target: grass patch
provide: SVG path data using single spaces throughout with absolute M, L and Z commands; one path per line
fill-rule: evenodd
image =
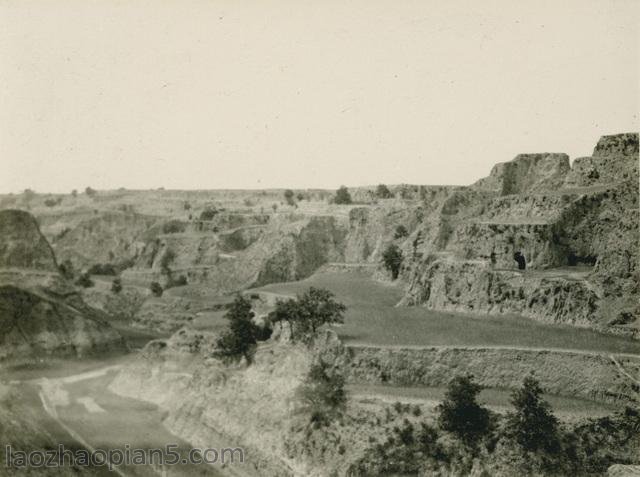
M 640 354 L 640 342 L 629 338 L 605 334 L 590 330 L 566 325 L 549 325 L 516 315 L 465 314 L 435 311 L 420 307 L 395 307 L 402 296 L 402 290 L 395 286 L 378 282 L 363 274 L 355 272 L 328 272 L 314 275 L 302 281 L 267 285 L 258 289 L 278 294 L 293 295 L 302 292 L 311 286 L 329 289 L 348 307 L 344 325 L 335 328 L 340 337 L 347 343 L 382 345 L 467 346 L 507 346 L 531 348 L 564 349 L 589 351 Z

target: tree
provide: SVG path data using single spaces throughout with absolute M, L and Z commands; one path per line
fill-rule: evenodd
M 97 192 L 92 188 L 88 186 L 88 187 L 85 188 L 85 194 L 90 197 L 91 197 L 95 196 Z
M 375 196 L 381 199 L 386 199 L 391 198 L 394 196 L 393 195 L 389 189 L 385 184 L 379 184 L 376 189 Z
M 78 193 L 77 189 L 73 189 L 71 192 L 72 197 L 77 197 Z
M 217 340 L 217 349 L 214 355 L 225 360 L 238 360 L 243 357 L 249 362 L 251 362 L 252 352 L 256 344 L 256 337 L 259 333 L 259 328 L 254 324 L 252 320 L 254 316 L 251 303 L 248 299 L 238 294 L 224 316 L 229 322 L 229 329 Z
M 159 297 L 161 297 L 163 293 L 163 289 L 161 285 L 157 282 L 155 281 L 150 283 L 150 290 L 154 296 Z
M 119 278 L 115 278 L 112 282 L 111 286 L 111 290 L 114 294 L 118 294 L 122 289 L 123 288 L 121 279 Z
M 401 251 L 399 247 L 394 244 L 390 244 L 385 250 L 382 257 L 383 261 L 384 267 L 391 272 L 393 280 L 397 279 L 403 260 L 403 256 Z
M 403 238 L 409 235 L 409 233 L 407 229 L 404 225 L 401 224 L 396 227 L 394 235 L 394 238 L 397 239 Z
M 200 216 L 200 220 L 205 221 L 210 221 L 220 212 L 213 206 L 208 206 L 201 212 Z
M 455 435 L 468 445 L 489 432 L 491 425 L 490 412 L 476 402 L 477 396 L 482 389 L 480 385 L 474 382 L 472 375 L 454 377 L 450 382 L 443 402 L 437 406 L 438 422 L 440 428 Z
M 85 288 L 93 287 L 94 283 L 91 279 L 90 275 L 88 273 L 84 273 L 80 275 L 76 281 L 76 284 Z
M 346 393 L 344 388 L 345 382 L 344 378 L 337 369 L 322 361 L 318 361 L 312 365 L 305 380 L 299 389 L 298 394 L 302 402 L 302 410 L 310 415 L 310 421 L 319 425 L 326 425 L 330 423 L 332 417 L 344 410 L 347 398 Z
M 294 196 L 294 192 L 292 190 L 288 189 L 284 191 L 284 197 L 287 204 L 292 206 L 293 205 L 295 204 Z
M 75 274 L 74 268 L 72 263 L 69 259 L 65 259 L 58 267 L 60 271 L 64 278 L 71 280 L 74 278 Z
M 352 199 L 350 194 L 348 190 L 345 186 L 340 186 L 340 187 L 336 192 L 334 200 L 335 205 L 336 204 L 350 204 L 352 203 Z
M 544 450 L 550 452 L 557 450 L 559 445 L 558 420 L 553 414 L 549 404 L 542 399 L 543 390 L 537 380 L 531 376 L 524 377 L 522 388 L 515 390 L 511 395 L 511 402 L 516 410 L 507 416 L 507 433 L 526 451 L 533 451 Z
M 318 328 L 325 324 L 338 323 L 344 322 L 345 305 L 334 300 L 334 294 L 327 290 L 310 287 L 304 294 L 298 295 L 296 299 L 291 299 L 277 302 L 275 310 L 268 315 L 271 322 L 285 321 L 290 324 L 293 338 L 301 337 L 308 338 L 314 336 Z

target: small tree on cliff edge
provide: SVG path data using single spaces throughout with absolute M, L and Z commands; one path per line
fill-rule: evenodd
M 345 186 L 340 186 L 340 187 L 336 192 L 334 200 L 335 205 L 336 204 L 350 204 L 352 203 L 352 199 L 350 194 L 348 190 Z
M 401 251 L 399 247 L 394 244 L 390 244 L 385 250 L 382 257 L 383 261 L 384 267 L 391 272 L 393 280 L 397 279 L 403 260 L 403 256 Z
M 300 295 L 294 300 L 293 299 L 277 302 L 275 310 L 269 314 L 270 322 L 285 321 L 291 325 L 292 331 L 292 338 L 300 337 L 309 338 L 314 336 L 318 328 L 325 324 L 344 322 L 344 313 L 346 309 L 345 305 L 336 301 L 333 294 L 329 290 L 310 287 L 304 294 Z
M 240 295 L 237 295 L 224 317 L 229 321 L 229 330 L 223 333 L 217 342 L 218 348 L 215 353 L 216 356 L 225 360 L 238 360 L 243 357 L 249 362 L 251 362 L 253 350 L 256 344 L 256 337 L 259 333 L 259 328 L 254 324 L 252 320 L 254 316 L 251 303 L 248 299 Z
M 491 418 L 488 410 L 477 403 L 476 398 L 483 387 L 476 383 L 471 375 L 454 377 L 450 382 L 443 402 L 437 406 L 439 428 L 452 433 L 462 440 L 465 444 L 470 445 L 489 432 L 491 427 Z

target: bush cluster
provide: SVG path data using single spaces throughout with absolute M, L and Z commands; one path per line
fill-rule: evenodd
M 318 328 L 325 324 L 342 323 L 344 319 L 345 305 L 336 301 L 333 294 L 329 290 L 310 287 L 307 291 L 294 299 L 278 300 L 275 309 L 268 316 L 270 323 L 285 322 L 290 326 L 292 339 L 308 340 L 315 334 Z

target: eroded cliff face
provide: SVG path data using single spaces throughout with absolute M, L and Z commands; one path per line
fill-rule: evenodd
M 521 155 L 512 161 L 495 167 L 490 176 L 466 190 L 457 191 L 443 202 L 401 245 L 406 258 L 401 276 L 408 282 L 404 305 L 423 305 L 435 309 L 487 313 L 518 313 L 546 322 L 565 323 L 632 335 L 638 335 L 638 245 L 639 241 L 638 224 L 638 134 L 604 136 L 597 145 L 591 158 L 575 161 L 570 170 L 565 155 Z M 523 254 L 527 269 L 520 272 L 514 259 L 515 253 Z
M 0 212 L 0 268 L 38 269 L 44 271 L 57 272 L 57 265 L 53 251 L 45 238 L 40 232 L 37 222 L 31 214 L 20 210 L 6 210 Z
M 26 212 L 8 210 L 0 212 L 0 249 L 3 253 L 0 269 L 0 360 L 20 361 L 48 355 L 79 356 L 125 348 L 125 344 L 119 334 L 106 323 L 100 313 L 87 306 L 73 287 L 59 274 L 52 249 L 40 232 L 34 218 Z
M 227 446 L 243 446 L 248 462 L 237 469 L 238 475 L 297 475 L 301 476 L 325 475 L 318 465 L 300 458 L 289 451 L 290 440 L 300 438 L 295 430 L 300 421 L 297 390 L 308 372 L 313 359 L 320 354 L 341 355 L 341 345 L 333 332 L 322 335 L 310 349 L 305 346 L 281 341 L 272 341 L 259 347 L 250 366 L 243 364 L 226 366 L 210 355 L 215 346 L 216 335 L 184 329 L 174 334 L 169 340 L 150 342 L 136 363 L 124 369 L 110 385 L 110 390 L 118 394 L 152 402 L 167 412 L 165 423 L 169 430 L 195 446 L 210 447 L 213 442 Z M 233 476 L 234 465 L 228 467 Z

